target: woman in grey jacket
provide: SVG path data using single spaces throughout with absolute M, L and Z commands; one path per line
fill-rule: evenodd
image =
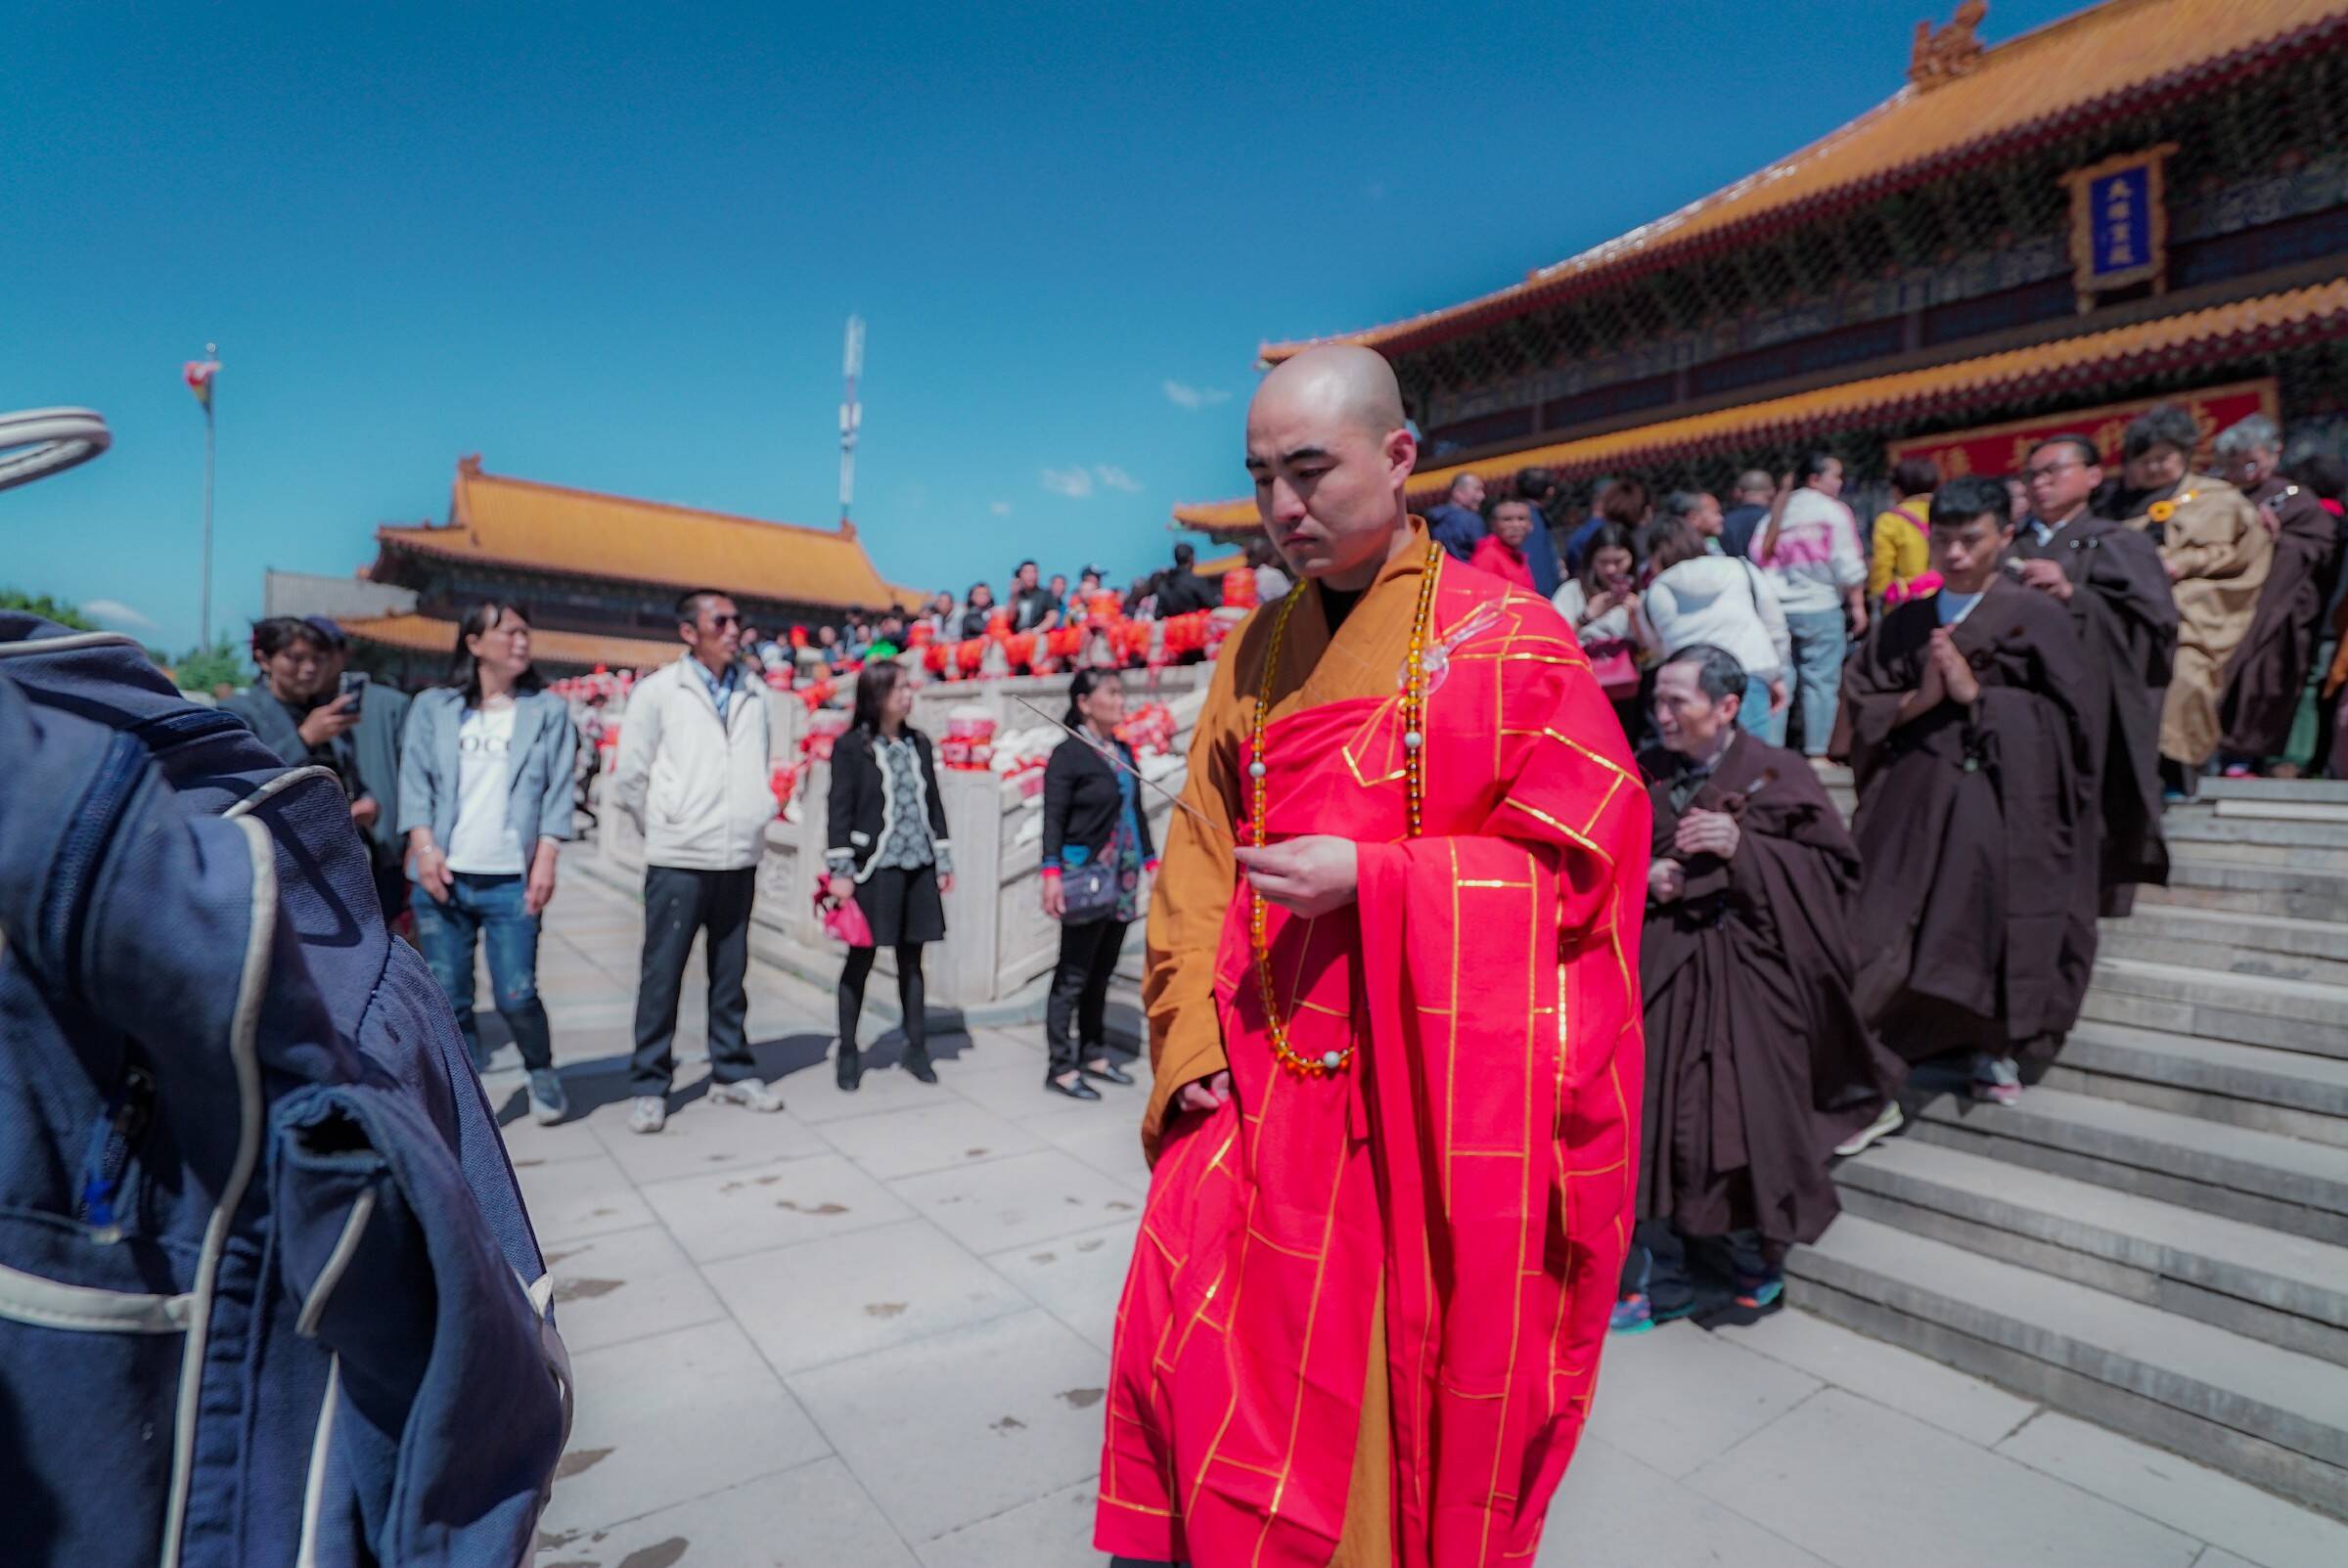
M 517 605 L 491 603 L 474 606 L 460 624 L 449 683 L 417 695 L 410 708 L 401 770 L 399 825 L 409 844 L 418 943 L 453 1008 L 477 1067 L 485 1065 L 474 1016 L 474 953 L 485 938 L 496 1008 L 510 1028 L 528 1074 L 532 1116 L 543 1125 L 559 1121 L 568 1105 L 553 1064 L 550 1024 L 534 979 L 542 912 L 554 892 L 559 842 L 572 837 L 572 784 L 577 735 L 564 700 L 545 691 L 530 662 L 529 621 Z

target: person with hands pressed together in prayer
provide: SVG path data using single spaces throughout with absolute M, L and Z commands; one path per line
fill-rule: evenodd
M 1889 610 L 1848 664 L 1842 693 L 1851 709 L 1851 761 L 1859 792 L 1853 834 L 1868 870 L 1856 918 L 1861 1008 L 1888 1044 L 1911 1061 L 1959 1048 L 1971 1051 L 1976 1095 L 2006 1104 L 2019 1098 L 2018 1054 L 2050 1058 L 2077 1017 L 2089 976 L 2076 943 L 2065 938 L 2085 858 L 2097 855 L 2090 717 L 2080 704 L 2089 685 L 2078 635 L 2055 596 L 2027 589 L 2000 569 L 2000 558 L 2013 539 L 2003 481 L 1964 475 L 1935 493 L 1930 522 L 1939 592 Z
M 1635 971 L 1648 845 L 1647 799 L 1584 654 L 1550 605 L 1451 559 L 1404 505 L 1417 451 L 1391 367 L 1371 349 L 1345 344 L 1308 350 L 1270 372 L 1249 406 L 1245 455 L 1268 534 L 1299 585 L 1236 629 L 1214 668 L 1151 906 L 1146 985 L 1154 1079 L 1143 1139 L 1154 1170 L 1114 1339 L 1095 1542 L 1102 1550 L 1143 1559 L 1288 1568 L 1486 1565 L 1529 1555 L 1586 1415 L 1629 1222 L 1641 1053 Z

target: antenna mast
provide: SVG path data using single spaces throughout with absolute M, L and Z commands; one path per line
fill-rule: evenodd
M 857 381 L 862 369 L 865 325 L 861 317 L 851 314 L 846 324 L 843 361 L 844 390 L 840 413 L 840 470 L 839 503 L 843 529 L 849 526 L 854 489 L 854 460 L 861 421 L 861 408 L 857 398 Z

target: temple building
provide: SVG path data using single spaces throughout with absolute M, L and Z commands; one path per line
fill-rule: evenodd
M 678 594 L 696 587 L 724 588 L 761 628 L 778 635 L 790 626 L 840 622 L 849 611 L 919 607 L 925 595 L 884 582 L 847 522 L 833 530 L 776 523 L 488 473 L 474 455 L 459 462 L 446 524 L 385 525 L 377 530 L 379 557 L 363 575 L 374 584 L 407 591 L 405 603 L 385 602 L 385 613 L 343 619 L 367 664 L 394 683 L 413 686 L 443 678 L 454 647 L 457 621 L 471 605 L 493 597 L 520 605 L 532 618 L 534 662 L 549 676 L 664 663 L 680 656 L 673 607 Z
M 1577 496 L 1603 476 L 1637 475 L 1657 491 L 1691 485 L 1724 491 L 1740 470 L 1784 470 L 1805 447 L 1830 450 L 1863 484 L 1910 454 L 1936 459 L 1944 475 L 2010 472 L 2038 435 L 2075 430 L 2114 447 L 2125 421 L 2160 399 L 2192 406 L 2207 435 L 2253 411 L 2280 418 L 2289 448 L 2348 449 L 2348 4 L 2340 0 L 2112 0 L 1990 48 L 1975 35 L 1987 6 L 1965 0 L 1946 26 L 1918 23 L 1907 83 L 1876 108 L 1809 146 L 1695 202 L 1486 295 L 1333 339 L 1374 345 L 1394 363 L 1423 447 L 1412 502 L 1430 505 L 1463 470 L 1502 485 L 1520 468 L 1547 467 Z M 1227 538 L 1256 526 L 1252 501 L 1178 506 L 1176 523 Z M 1260 348 L 1266 366 L 1311 345 L 1285 341 Z

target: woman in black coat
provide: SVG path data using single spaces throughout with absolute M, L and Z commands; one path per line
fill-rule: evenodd
M 1101 1098 L 1090 1078 L 1130 1086 L 1135 1080 L 1106 1054 L 1105 1014 L 1107 987 L 1119 959 L 1127 927 L 1139 914 L 1143 873 L 1155 869 L 1156 855 L 1134 773 L 1134 753 L 1114 733 L 1124 714 L 1124 694 L 1116 671 L 1086 669 L 1073 677 L 1066 724 L 1078 734 L 1057 748 L 1046 769 L 1042 857 L 1043 905 L 1046 915 L 1061 922 L 1061 942 L 1048 1002 L 1046 1025 L 1050 1061 L 1045 1087 L 1051 1092 L 1089 1101 Z
M 938 1082 L 926 1051 L 922 948 L 945 936 L 943 896 L 953 885 L 951 851 L 931 741 L 907 724 L 915 695 L 898 665 L 886 662 L 866 667 L 857 680 L 853 727 L 835 746 L 830 786 L 827 866 L 829 895 L 837 902 L 853 899 L 871 927 L 873 945 L 851 947 L 837 986 L 837 1083 L 853 1093 L 862 1076 L 856 1034 L 865 986 L 880 945 L 894 948 L 906 1044 L 901 1064 L 925 1085 Z

